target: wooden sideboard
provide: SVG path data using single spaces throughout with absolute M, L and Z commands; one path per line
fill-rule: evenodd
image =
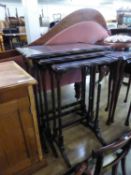
M 46 165 L 46 162 L 42 152 L 40 140 L 36 113 L 34 97 L 33 90 L 32 86 L 38 82 L 33 78 L 21 68 L 13 61 L 6 62 L 0 63 L 0 175 L 13 175 L 30 174 L 36 170 Z

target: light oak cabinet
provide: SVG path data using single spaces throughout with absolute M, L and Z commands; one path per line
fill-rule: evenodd
M 44 158 L 42 153 L 39 135 L 38 128 L 37 118 L 36 114 L 34 96 L 33 92 L 32 85 L 36 83 L 36 81 L 13 61 L 8 62 L 0 63 L 0 175 L 27 174 L 31 173 L 47 164 Z

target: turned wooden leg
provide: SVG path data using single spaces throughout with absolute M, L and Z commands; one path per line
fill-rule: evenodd
M 81 94 L 81 82 L 75 82 L 74 86 L 75 92 L 75 98 L 78 100 L 80 98 Z
M 114 69 L 114 70 L 116 73 L 114 79 L 114 88 L 112 88 L 113 92 L 111 93 L 113 94 L 112 97 L 113 97 L 111 101 L 112 105 L 111 104 L 111 108 L 109 112 L 109 115 L 107 124 L 113 123 L 114 121 L 114 117 L 117 103 L 120 90 L 121 84 L 123 80 L 124 71 L 126 63 L 125 61 L 119 61 Z
M 127 117 L 125 123 L 126 126 L 129 126 L 129 120 L 131 113 L 131 102 L 130 105 Z
M 122 61 L 123 62 L 120 61 L 119 65 L 117 71 L 118 69 L 117 79 L 116 77 L 116 82 L 117 84 L 115 90 L 114 88 L 115 93 L 114 100 L 114 104 L 112 110 L 111 121 L 113 124 L 114 120 L 116 107 L 118 100 L 120 90 L 122 82 L 123 82 L 124 73 L 126 62 Z
M 124 102 L 128 102 L 127 101 L 128 96 L 131 83 L 131 74 L 129 77 L 129 80 L 127 84 L 127 89 L 125 98 Z
M 115 78 L 117 77 L 114 76 L 115 74 L 116 67 L 119 66 L 115 63 L 111 65 L 110 68 L 109 82 L 108 89 L 109 87 L 108 92 L 108 102 L 107 107 L 109 111 L 108 114 L 107 125 L 110 125 L 111 123 L 111 116 L 113 105 L 114 99 L 115 93 L 114 95 L 115 91 L 114 91 L 116 83 Z
M 61 86 L 60 88 L 61 75 L 59 75 L 58 73 L 54 76 L 56 77 L 57 89 L 57 98 L 58 112 L 58 145 L 60 148 L 60 149 L 64 150 L 64 142 L 63 133 L 62 122 L 61 115 L 62 111 L 61 104 L 62 106 L 62 102 L 61 99 L 62 101 L 61 94 Z
M 110 125 L 111 123 L 111 118 L 113 107 L 115 95 L 115 91 L 114 90 L 116 87 L 116 83 L 114 79 L 112 79 L 111 88 L 111 90 L 109 100 L 109 105 L 108 109 L 109 107 L 108 111 L 109 110 L 107 122 L 107 125 Z
M 111 75 L 109 75 L 108 86 L 108 93 L 107 106 L 106 105 L 105 111 L 108 111 L 109 107 L 110 98 L 111 94 L 111 84 L 112 86 L 111 82 L 112 84 Z
M 126 158 L 124 157 L 121 161 L 122 174 L 122 175 L 126 175 Z
M 94 66 L 93 65 L 90 69 L 90 77 L 89 92 L 89 100 L 88 105 L 89 103 L 88 108 L 88 114 L 92 121 L 93 121 L 94 117 L 94 100 L 95 90 L 95 86 L 96 72 L 96 67 Z
M 81 89 L 81 110 L 83 114 L 86 113 L 86 106 L 85 102 L 86 94 L 86 67 L 84 67 L 82 68 L 81 69 L 82 81 L 80 85 L 82 86 Z
M 55 82 L 54 84 L 54 79 L 53 70 L 52 72 L 50 68 L 49 74 L 50 72 L 50 76 L 51 90 L 51 95 L 52 101 L 51 99 L 52 103 L 53 117 L 53 137 L 55 138 L 57 135 L 56 122 L 57 124 L 56 120 L 57 122 L 56 115 L 56 111 L 55 98 L 55 93 L 54 88 L 55 90 L 54 86 Z

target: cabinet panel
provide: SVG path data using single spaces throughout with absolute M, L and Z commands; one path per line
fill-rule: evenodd
M 0 143 L 1 147 L 0 148 L 0 158 L 1 156 L 0 163 L 0 170 L 2 171 L 9 169 L 11 170 L 14 165 L 14 171 L 18 172 L 18 169 L 29 166 L 33 161 L 38 160 L 37 152 L 36 147 L 36 143 L 35 139 L 33 126 L 31 113 L 30 110 L 29 99 L 26 97 L 17 100 L 5 103 L 0 105 Z M 17 166 L 17 171 L 16 169 Z
M 25 141 L 27 145 L 28 154 L 29 154 L 31 160 L 33 161 L 37 161 L 38 159 L 38 154 L 36 140 L 34 127 L 33 123 L 33 119 L 32 115 L 31 108 L 29 101 L 30 100 L 26 97 L 27 98 L 22 98 L 22 99 L 18 101 L 18 105 L 19 111 L 21 118 L 21 123 L 23 127 L 23 131 L 25 135 L 24 134 L 25 138 Z

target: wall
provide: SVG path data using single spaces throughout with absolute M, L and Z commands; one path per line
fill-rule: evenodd
M 104 16 L 106 20 L 115 19 L 116 17 L 116 10 L 121 7 L 127 7 L 131 8 L 131 3 L 125 1 L 120 0 L 116 0 L 112 3 L 105 4 L 104 1 L 99 6 L 99 1 L 103 1 L 102 0 L 98 0 L 88 1 L 88 5 L 85 5 L 85 1 L 83 0 L 80 1 L 80 2 L 77 0 L 66 0 L 66 2 L 58 1 L 60 2 L 56 4 L 48 3 L 41 3 L 43 2 L 39 0 L 39 6 L 38 4 L 39 10 L 39 14 L 41 14 L 41 9 L 43 9 L 44 13 L 44 17 L 47 17 L 50 22 L 53 21 L 53 14 L 60 13 L 61 13 L 62 17 L 62 18 L 69 14 L 70 13 L 78 9 L 85 8 L 95 8 L 99 10 Z M 17 7 L 19 16 L 23 16 L 24 14 L 23 8 L 20 0 L 14 0 L 13 4 L 6 0 L 7 1 L 0 1 L 0 3 L 5 4 L 6 4 L 9 9 L 10 13 L 10 16 L 15 16 L 15 8 Z M 5 13 L 3 8 L 1 6 L 0 9 L 1 13 L 0 18 L 0 20 L 4 20 L 5 18 Z M 41 33 L 43 33 L 47 31 L 47 28 L 45 27 L 43 28 L 41 28 Z M 50 1 L 53 2 L 55 1 Z
M 40 13 L 42 8 L 44 11 L 45 16 L 48 16 L 50 21 L 52 21 L 53 20 L 52 15 L 53 14 L 57 13 L 61 13 L 63 17 L 72 12 L 75 10 L 82 8 L 95 8 L 99 10 L 105 17 L 107 19 L 112 19 L 116 17 L 116 10 L 121 7 L 130 7 L 131 9 L 131 3 L 125 1 L 119 0 L 115 0 L 114 2 L 110 3 L 101 3 L 99 6 L 99 0 L 88 1 L 87 5 L 86 5 L 84 0 L 82 0 L 79 2 L 78 0 L 74 0 L 70 1 L 71 0 L 66 0 L 66 2 L 61 1 L 57 2 L 57 6 L 56 3 L 42 3 L 42 1 L 39 1 L 39 7 Z M 15 16 L 15 8 L 17 7 L 19 14 L 19 16 L 23 16 L 24 14 L 22 5 L 20 0 L 13 0 L 9 1 L 9 0 L 2 1 L 0 0 L 0 3 L 5 4 L 6 4 L 10 11 L 10 15 L 13 16 Z M 5 13 L 3 8 L 1 6 L 0 9 L 1 12 L 0 19 L 1 20 L 5 18 Z M 104 1 L 105 0 L 101 1 L 104 2 Z M 53 2 L 55 1 L 50 1 Z
M 15 16 L 16 14 L 16 10 L 15 9 L 17 8 L 19 16 L 23 16 L 24 15 L 23 10 L 23 8 L 20 2 L 16 3 L 16 2 L 11 3 L 7 2 L 6 3 L 4 2 L 0 2 L 1 3 L 7 6 L 7 8 L 9 8 L 10 16 Z M 0 14 L 1 12 L 0 16 L 0 20 L 4 20 L 5 18 L 5 12 L 4 8 L 0 7 Z M 8 9 L 7 11 L 8 14 Z

